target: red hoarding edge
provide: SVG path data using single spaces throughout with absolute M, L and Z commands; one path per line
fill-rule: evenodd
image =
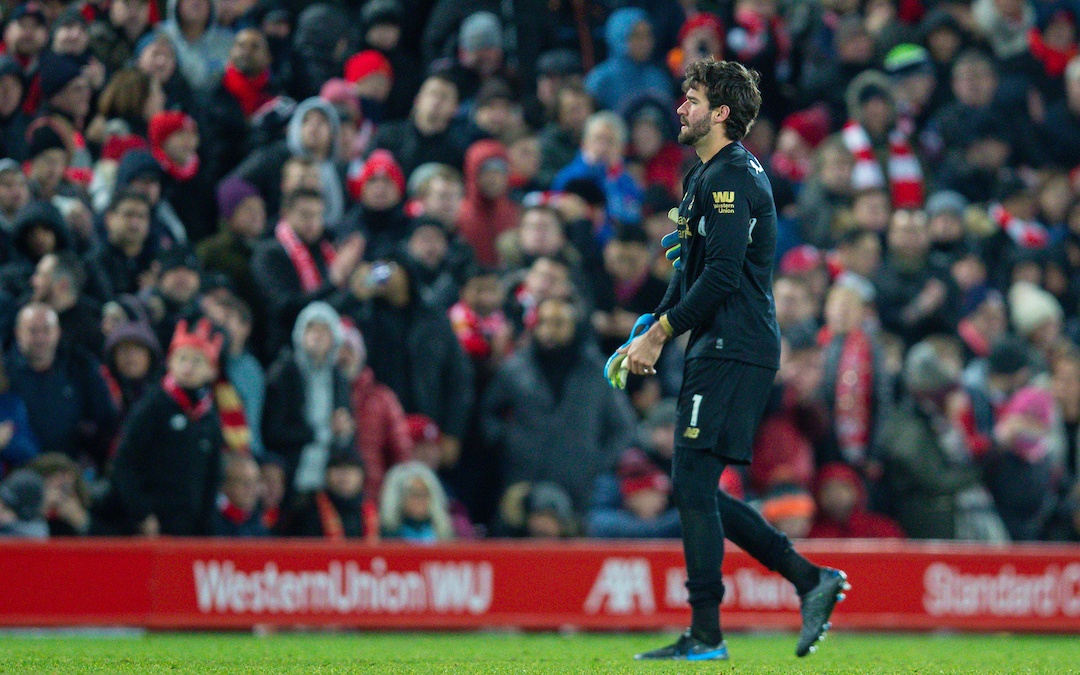
M 526 629 L 653 630 L 684 626 L 689 621 L 681 549 L 677 542 L 502 543 L 429 546 L 336 544 L 307 540 L 242 541 L 205 539 L 140 541 L 104 540 L 33 542 L 0 541 L 0 577 L 10 580 L 0 598 L 0 626 L 137 626 L 178 629 L 250 629 L 258 626 L 387 629 L 464 629 L 517 627 Z M 799 545 L 816 562 L 844 568 L 854 587 L 833 617 L 837 628 L 861 629 L 1080 632 L 1080 546 L 1033 546 L 985 547 L 944 543 L 814 542 Z M 798 601 L 791 586 L 732 546 L 724 564 L 723 624 L 729 629 L 792 629 L 798 626 Z

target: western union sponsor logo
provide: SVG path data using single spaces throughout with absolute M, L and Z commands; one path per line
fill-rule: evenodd
M 734 191 L 720 191 L 718 192 L 713 192 L 713 196 L 715 204 L 728 203 L 733 203 L 735 199 L 735 195 Z

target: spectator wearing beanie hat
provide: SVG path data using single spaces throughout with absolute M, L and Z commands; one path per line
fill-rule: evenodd
M 1061 335 L 1064 315 L 1060 304 L 1052 294 L 1038 286 L 1026 281 L 1018 281 L 1011 286 L 1008 293 L 1009 310 L 1016 333 L 1048 362 L 1051 350 Z
M 58 115 L 64 118 L 78 130 L 83 130 L 89 119 L 92 91 L 89 79 L 83 72 L 83 67 L 77 60 L 69 56 L 50 54 L 42 58 L 40 76 L 42 101 L 44 105 L 43 115 Z
M 217 187 L 217 203 L 220 226 L 220 232 L 196 245 L 196 252 L 206 271 L 222 273 L 228 278 L 237 294 L 252 310 L 254 324 L 261 333 L 265 324 L 265 311 L 262 295 L 251 269 L 256 247 L 265 233 L 267 221 L 266 207 L 256 187 L 241 178 L 234 177 L 223 180 Z
M 388 98 L 392 88 L 395 73 L 389 60 L 380 51 L 369 49 L 356 54 L 346 61 L 344 71 L 344 79 L 353 85 L 355 94 L 359 97 L 364 115 L 377 124 L 384 119 L 383 107 Z
M 0 100 L 0 154 L 19 162 L 27 158 L 26 151 L 27 141 L 25 133 L 30 119 L 23 110 L 22 104 L 26 90 L 22 67 L 11 55 L 0 55 L 0 88 L 5 94 Z
M 192 117 L 180 111 L 164 111 L 152 116 L 149 126 L 149 137 L 152 154 L 164 171 L 162 198 L 170 204 L 183 225 L 189 241 L 198 242 L 215 232 L 215 202 L 213 198 L 213 187 L 207 173 L 202 167 L 198 153 L 200 138 L 198 127 Z
M 115 406 L 120 413 L 121 424 L 133 408 L 153 386 L 160 374 L 160 363 L 163 357 L 159 341 L 147 324 L 135 320 L 121 325 L 110 333 L 103 350 L 103 365 L 102 372 Z
M 829 134 L 830 126 L 828 110 L 823 106 L 819 105 L 788 115 L 783 121 L 778 135 L 776 148 L 770 160 L 773 170 L 781 177 L 797 185 L 801 184 L 808 176 L 812 169 L 814 152 Z
M 725 39 L 725 30 L 719 18 L 710 12 L 702 11 L 687 18 L 680 28 L 677 36 L 678 44 L 667 53 L 666 62 L 672 77 L 677 81 L 681 81 L 685 75 L 686 66 L 691 62 L 710 55 L 718 60 L 723 60 L 723 50 Z
M 32 116 L 37 113 L 41 101 L 40 82 L 40 59 L 49 43 L 48 22 L 39 3 L 32 0 L 15 6 L 9 16 L 3 32 L 3 51 L 17 63 L 20 75 L 25 82 L 24 100 L 20 100 L 25 114 Z
M 931 104 L 937 85 L 937 76 L 930 54 L 923 46 L 910 43 L 903 43 L 894 47 L 886 54 L 883 64 L 885 73 L 892 79 L 899 113 L 909 118 L 914 124 L 917 131 L 923 128 L 933 110 Z
M 27 153 L 29 165 L 27 172 L 32 198 L 48 200 L 55 196 L 76 196 L 80 193 L 75 186 L 66 179 L 65 175 L 71 159 L 71 149 L 52 123 L 45 122 L 34 124 L 29 134 Z
M 113 465 L 112 481 L 124 518 L 120 529 L 146 536 L 169 535 L 187 536 L 209 535 L 221 473 L 222 449 L 225 445 L 220 420 L 209 385 L 217 378 L 223 337 L 214 333 L 208 319 L 201 319 L 195 326 L 180 321 L 171 340 L 167 358 L 167 373 L 161 383 L 154 386 L 131 412 L 125 426 Z
M 380 149 L 372 152 L 365 162 L 353 162 L 350 166 L 348 188 L 356 203 L 345 219 L 345 230 L 363 232 L 368 240 L 364 256 L 371 261 L 391 255 L 409 234 L 409 221 L 404 211 L 404 199 L 406 184 L 404 173 L 390 152 Z
M 623 455 L 618 464 L 615 475 L 604 475 L 598 480 L 591 507 L 586 517 L 586 534 L 591 537 L 614 538 L 674 538 L 680 535 L 680 523 L 677 510 L 670 504 L 671 482 L 667 475 L 654 465 L 640 449 L 630 448 Z

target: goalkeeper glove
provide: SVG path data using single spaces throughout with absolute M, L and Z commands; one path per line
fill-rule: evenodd
M 678 231 L 674 231 L 664 236 L 661 241 L 662 246 L 667 250 L 665 255 L 667 259 L 673 261 L 673 266 L 676 270 L 681 269 L 682 264 L 681 259 L 681 243 L 679 239 Z
M 625 363 L 627 354 L 616 351 L 607 361 L 604 372 L 605 377 L 613 388 L 625 389 L 629 370 Z M 636 321 L 631 331 L 628 339 L 619 349 L 626 347 L 638 336 L 646 332 L 656 322 L 656 318 L 651 314 L 643 314 Z

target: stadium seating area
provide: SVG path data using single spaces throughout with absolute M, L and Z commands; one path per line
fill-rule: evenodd
M 774 293 L 784 349 L 772 400 L 758 431 L 752 465 L 726 470 L 720 487 L 754 502 L 768 520 L 792 537 L 952 539 L 970 541 L 1080 541 L 1080 128 L 1078 0 L 356 0 L 329 4 L 305 0 L 31 0 L 0 5 L 0 340 L 0 535 L 38 538 L 90 536 L 298 536 L 427 542 L 492 538 L 678 538 L 669 478 L 682 366 L 681 344 L 668 346 L 653 377 L 631 379 L 625 392 L 608 386 L 601 368 L 639 316 L 656 308 L 673 270 L 660 245 L 695 154 L 677 142 L 683 68 L 702 56 L 736 60 L 759 72 L 764 107 L 744 143 L 760 160 L 772 183 L 780 220 Z

